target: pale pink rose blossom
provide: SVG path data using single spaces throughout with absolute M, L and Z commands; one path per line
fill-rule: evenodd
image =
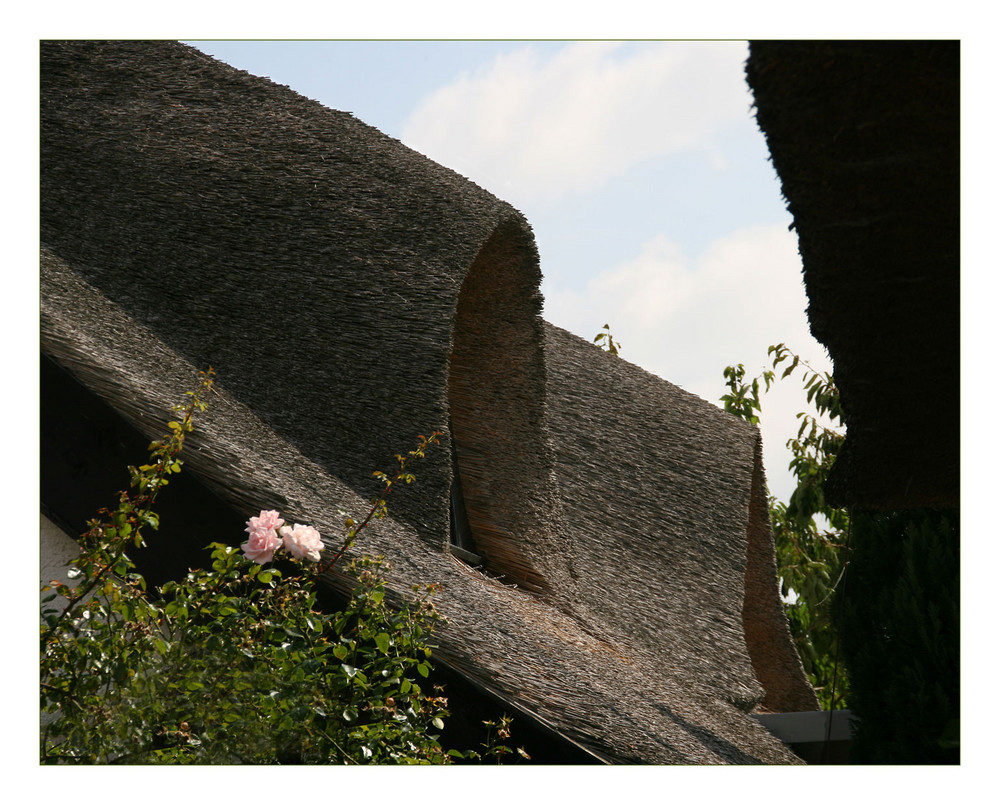
M 255 531 L 262 530 L 266 530 L 277 531 L 285 522 L 276 510 L 262 510 L 259 516 L 248 518 L 246 531 L 252 535 Z
M 317 530 L 310 526 L 296 523 L 294 527 L 284 526 L 279 530 L 283 539 L 284 547 L 295 557 L 301 559 L 305 558 L 317 563 L 320 559 L 320 553 L 325 547 Z
M 258 528 L 251 533 L 248 541 L 241 546 L 243 551 L 248 558 L 259 564 L 263 564 L 272 561 L 275 550 L 281 546 L 281 541 L 273 529 Z

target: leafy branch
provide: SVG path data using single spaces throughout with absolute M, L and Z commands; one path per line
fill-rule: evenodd
M 110 573 L 145 588 L 145 582 L 138 576 L 129 572 L 135 567 L 125 552 L 130 547 L 145 546 L 142 529 L 147 526 L 154 530 L 159 528 L 159 518 L 152 508 L 161 489 L 169 484 L 169 474 L 180 473 L 182 462 L 177 456 L 181 452 L 186 435 L 192 431 L 194 415 L 207 409 L 205 398 L 213 384 L 214 371 L 210 366 L 207 371 L 199 372 L 200 382 L 197 390 L 184 392 L 190 399 L 186 404 L 173 406 L 172 411 L 182 416 L 167 423 L 170 433 L 165 439 L 150 443 L 150 462 L 139 467 L 128 466 L 132 486 L 137 492 L 120 491 L 117 509 L 103 508 L 97 513 L 105 518 L 88 520 L 89 529 L 83 536 L 85 551 L 71 562 L 70 578 L 83 578 L 73 589 L 64 584 L 57 584 L 55 593 L 45 600 L 50 602 L 59 594 L 69 602 L 59 614 L 51 614 L 42 633 L 42 650 L 58 635 L 61 623 L 77 615 L 81 606 Z M 44 586 L 43 592 L 54 588 Z
M 369 510 L 364 518 L 359 524 L 349 517 L 345 518 L 346 537 L 341 545 L 331 558 L 320 563 L 316 571 L 321 574 L 333 566 L 353 545 L 359 533 L 368 525 L 371 520 L 384 518 L 387 513 L 387 499 L 396 484 L 402 483 L 409 484 L 415 480 L 415 476 L 407 469 L 414 459 L 424 458 L 428 447 L 439 443 L 442 432 L 436 430 L 428 437 L 422 434 L 418 436 L 418 446 L 405 456 L 396 453 L 395 459 L 400 467 L 391 478 L 386 472 L 374 471 L 372 476 L 381 480 L 383 484 L 381 495 L 374 499 Z
M 777 380 L 784 380 L 800 369 L 807 404 L 813 410 L 798 412 L 799 427 L 796 436 L 785 443 L 790 453 L 789 467 L 797 483 L 787 502 L 768 497 L 782 594 L 791 632 L 807 673 L 825 709 L 841 706 L 848 687 L 841 678 L 833 691 L 837 638 L 832 619 L 832 597 L 844 577 L 843 547 L 849 526 L 848 512 L 828 506 L 822 489 L 842 444 L 844 419 L 839 395 L 830 373 L 817 371 L 782 343 L 768 347 L 771 367 L 748 381 L 743 364 L 724 368 L 723 374 L 729 391 L 721 397 L 725 410 L 759 426 L 763 396 Z
M 594 343 L 599 345 L 602 349 L 618 357 L 621 346 L 620 342 L 616 342 L 613 338 L 608 324 L 606 323 L 603 328 L 603 331 L 598 333 L 593 340 Z

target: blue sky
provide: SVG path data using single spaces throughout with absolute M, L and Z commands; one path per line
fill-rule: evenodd
M 768 345 L 784 341 L 818 369 L 829 370 L 826 352 L 809 335 L 797 245 L 763 138 L 755 124 L 742 68 L 748 49 L 743 41 L 188 41 L 208 54 L 255 75 L 265 76 L 331 108 L 343 110 L 470 179 L 522 211 L 532 226 L 540 252 L 546 319 L 590 340 L 608 322 L 625 359 L 715 403 L 724 391 L 722 368 L 742 361 L 752 373 L 764 366 Z M 772 493 L 785 498 L 793 488 L 783 442 L 795 431 L 802 398 L 790 377 L 767 401 L 764 420 L 765 463 Z

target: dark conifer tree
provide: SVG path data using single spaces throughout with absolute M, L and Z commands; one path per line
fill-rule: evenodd
M 936 764 L 959 763 L 959 517 L 957 511 L 912 510 L 893 512 L 855 512 L 852 523 L 851 554 L 846 585 L 840 591 L 838 606 L 843 661 L 852 682 L 847 704 L 858 720 L 851 750 L 853 762 L 887 764 Z

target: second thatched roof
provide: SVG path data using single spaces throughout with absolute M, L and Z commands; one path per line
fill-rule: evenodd
M 799 239 L 812 333 L 828 348 L 847 421 L 846 440 L 827 483 L 827 498 L 835 505 L 889 508 L 959 505 L 960 282 L 959 47 L 958 41 L 812 42 L 752 42 L 746 73 L 754 94 L 758 122 L 765 135 Z

